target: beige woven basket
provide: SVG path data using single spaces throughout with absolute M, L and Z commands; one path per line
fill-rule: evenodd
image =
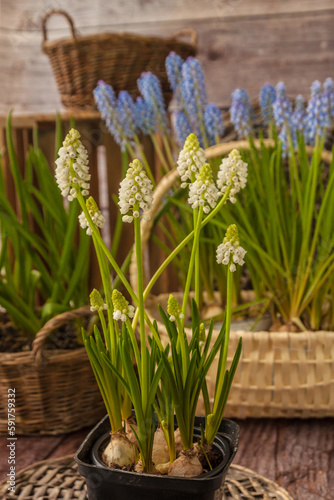
M 128 90 L 133 96 L 137 95 L 137 80 L 143 71 L 152 71 L 160 80 L 167 106 L 172 96 L 165 68 L 165 59 L 170 52 L 174 51 L 184 58 L 195 55 L 197 51 L 197 33 L 191 29 L 185 29 L 168 38 L 142 36 L 125 33 L 103 33 L 83 36 L 79 36 L 75 29 L 73 21 L 67 12 L 55 9 L 48 12 L 42 19 L 43 42 L 42 47 L 43 52 L 48 55 L 56 80 L 63 105 L 67 107 L 86 109 L 96 109 L 92 93 L 97 84 L 98 80 L 103 80 L 108 84 L 112 85 L 115 91 Z M 46 25 L 48 18 L 57 14 L 64 16 L 69 24 L 72 36 L 68 38 L 52 41 L 48 41 Z M 185 37 L 191 39 L 189 43 L 180 40 Z
M 319 331 L 315 332 L 308 331 L 296 333 L 259 331 L 259 332 L 237 331 L 231 333 L 228 360 L 230 364 L 240 336 L 243 338 L 243 349 L 224 416 L 237 418 L 258 417 L 301 417 L 301 418 L 334 416 L 334 332 Z M 150 221 L 142 221 L 141 233 L 143 249 L 149 240 L 155 214 L 161 205 L 161 200 L 178 179 L 178 172 L 174 169 L 162 179 L 155 192 Z M 168 294 L 162 294 L 156 297 L 152 296 L 147 301 L 149 314 L 158 321 L 158 326 L 162 341 L 166 343 L 168 339 L 167 334 L 157 312 L 158 303 L 166 309 Z M 215 146 L 206 150 L 207 159 L 214 158 L 229 153 L 233 148 L 244 149 L 249 147 L 248 141 L 236 141 Z M 213 398 L 217 360 L 215 360 L 208 374 L 208 382 L 209 396 Z M 137 289 L 136 259 L 134 253 L 130 268 L 130 278 L 133 289 Z M 332 157 L 331 152 L 323 151 L 322 155 L 323 161 L 330 162 Z M 204 406 L 201 402 L 198 408 L 198 414 L 204 414 Z M 274 143 L 270 140 L 265 140 L 266 146 Z M 260 147 L 260 141 L 254 140 L 255 146 Z M 214 330 L 213 343 L 218 332 Z M 312 154 L 312 148 L 308 148 L 308 154 Z
M 53 330 L 68 322 L 92 314 L 88 306 L 76 310 L 63 313 L 52 319 L 39 331 L 33 343 L 33 351 L 24 353 L 0 353 L 0 376 L 1 380 L 0 393 L 0 434 L 7 434 L 8 419 L 7 406 L 8 389 L 15 389 L 15 426 L 16 434 L 58 434 L 71 432 L 95 424 L 106 412 L 84 347 L 71 350 L 53 350 L 45 348 L 45 342 Z

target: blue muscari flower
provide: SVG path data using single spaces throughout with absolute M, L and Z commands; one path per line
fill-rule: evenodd
M 152 108 L 145 102 L 143 98 L 139 96 L 136 101 L 135 108 L 136 106 L 135 115 L 136 123 L 137 127 L 143 134 L 148 135 L 155 133 L 155 126 L 154 113 Z
M 221 113 L 218 107 L 215 104 L 211 103 L 206 106 L 204 113 L 204 118 L 206 131 L 210 144 L 211 145 L 215 145 L 217 137 L 222 137 L 224 133 L 224 125 Z
M 291 117 L 292 128 L 296 131 L 302 133 L 304 132 L 306 113 L 305 108 L 305 104 L 304 99 L 302 95 L 299 95 L 296 97 L 294 110 Z
M 164 133 L 169 133 L 168 119 L 162 92 L 160 83 L 157 77 L 150 72 L 144 72 L 141 76 L 137 81 L 138 87 L 142 96 L 149 107 L 153 110 L 155 123 L 155 130 Z
M 94 89 L 93 93 L 97 107 L 100 112 L 102 117 L 105 121 L 109 131 L 113 136 L 117 144 L 123 147 L 123 142 L 122 131 L 120 123 L 119 114 L 117 108 L 117 101 L 115 93 L 112 87 L 101 80 L 100 80 L 97 87 Z
M 190 124 L 186 115 L 181 111 L 176 111 L 174 114 L 174 126 L 177 137 L 180 147 L 183 147 L 184 143 L 187 138 L 192 132 L 192 128 Z
M 238 134 L 238 136 L 247 136 L 251 134 L 253 130 L 252 119 L 253 110 L 250 104 L 249 97 L 245 89 L 235 89 L 232 93 L 232 104 L 230 108 L 230 114 L 231 122 L 233 123 Z
M 126 91 L 121 91 L 118 96 L 117 105 L 117 109 L 119 118 L 119 122 L 124 136 L 122 144 L 124 150 L 126 140 L 127 141 L 133 141 L 136 130 L 136 120 L 135 122 L 136 108 L 135 104 L 130 94 Z
M 287 97 L 286 92 L 286 88 L 283 82 L 279 82 L 276 86 L 276 98 L 273 104 L 273 110 L 276 127 L 280 127 L 286 123 L 290 126 L 292 111 L 292 106 L 290 101 Z
M 205 133 L 204 114 L 204 110 L 207 103 L 207 98 L 205 86 L 204 76 L 200 62 L 193 57 L 188 57 L 182 66 L 181 99 L 183 110 L 186 113 L 194 131 L 202 146 L 204 138 L 203 135 Z
M 260 92 L 259 99 L 263 120 L 266 125 L 274 121 L 273 106 L 274 101 L 275 103 L 276 95 L 276 91 L 274 87 L 268 83 L 265 83 L 262 88 Z
M 332 79 L 333 78 L 327 78 L 324 83 L 323 85 L 324 89 L 322 97 L 324 106 L 327 108 L 327 112 L 331 120 L 333 120 L 334 118 L 334 83 Z
M 174 52 L 170 52 L 165 61 L 166 69 L 167 74 L 170 85 L 174 93 L 177 92 L 182 79 L 182 66 L 184 61 L 179 55 Z
M 324 137 L 328 128 L 330 123 L 330 119 L 328 113 L 328 107 L 323 99 L 321 85 L 320 81 L 314 81 L 311 87 L 311 96 L 308 102 L 307 110 L 307 114 L 305 124 L 305 139 L 307 144 L 314 145 L 317 135 Z

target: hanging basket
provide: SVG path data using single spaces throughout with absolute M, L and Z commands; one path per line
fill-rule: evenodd
M 32 351 L 19 353 L 0 353 L 0 376 L 1 380 L 0 397 L 2 402 L 0 410 L 0 434 L 8 434 L 8 423 L 7 400 L 10 388 L 15 390 L 15 434 L 50 434 L 54 435 L 71 432 L 85 427 L 94 425 L 106 412 L 84 346 L 71 350 L 55 350 L 47 349 L 46 340 L 54 330 L 67 323 L 92 314 L 88 306 L 61 314 L 47 322 L 42 329 L 38 332 L 34 341 Z
M 330 331 L 281 332 L 258 331 L 254 332 L 240 330 L 230 332 L 230 340 L 228 358 L 228 364 L 231 363 L 239 338 L 243 338 L 243 349 L 225 411 L 224 416 L 228 418 L 269 417 L 307 418 L 312 417 L 334 417 L 334 332 Z M 142 220 L 141 227 L 142 249 L 146 247 L 150 237 L 155 215 L 160 208 L 163 198 L 178 181 L 179 177 L 177 170 L 173 170 L 163 177 L 155 191 L 152 208 L 148 213 L 150 220 Z M 166 311 L 169 294 L 165 293 L 157 296 L 151 295 L 147 300 L 147 311 L 151 320 L 156 319 L 163 344 L 167 344 L 168 336 L 158 312 L 158 304 Z M 248 141 L 233 141 L 214 146 L 206 150 L 207 159 L 214 158 L 228 154 L 233 148 L 242 149 L 250 148 Z M 212 402 L 218 361 L 217 356 L 207 375 L 209 395 Z M 130 279 L 133 290 L 137 290 L 137 278 L 136 257 L 134 250 L 130 268 Z M 322 160 L 330 164 L 332 157 L 331 152 L 323 150 Z M 196 411 L 198 415 L 204 415 L 204 405 L 201 401 Z M 220 331 L 214 330 L 212 338 L 212 346 Z M 183 295 L 177 292 L 173 295 L 181 302 Z M 269 139 L 264 141 L 267 146 L 275 144 Z M 260 148 L 260 140 L 254 140 L 255 147 Z M 311 155 L 314 149 L 307 146 L 307 153 Z
M 137 80 L 143 71 L 151 71 L 160 79 L 167 106 L 173 96 L 169 85 L 165 68 L 165 59 L 172 50 L 184 58 L 196 55 L 197 51 L 197 33 L 191 29 L 185 29 L 168 38 L 153 37 L 124 33 L 108 33 L 80 36 L 76 30 L 72 18 L 64 10 L 51 10 L 42 18 L 42 30 L 43 34 L 42 51 L 49 57 L 63 105 L 67 107 L 85 109 L 95 109 L 93 90 L 97 84 L 98 80 L 103 80 L 114 88 L 115 92 L 126 90 L 134 97 L 138 95 L 137 86 Z M 71 32 L 71 37 L 53 41 L 48 41 L 46 24 L 48 19 L 57 14 L 64 16 L 68 22 Z M 190 42 L 180 41 L 187 36 Z

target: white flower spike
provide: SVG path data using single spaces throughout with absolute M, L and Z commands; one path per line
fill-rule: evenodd
M 247 251 L 242 247 L 240 246 L 237 226 L 233 224 L 228 227 L 222 244 L 219 245 L 216 252 L 217 263 L 220 264 L 229 265 L 230 272 L 234 272 L 236 269 L 236 264 L 239 264 L 241 267 L 244 263 L 244 257 Z
M 92 197 L 89 197 L 86 202 L 86 206 L 90 216 L 94 224 L 99 228 L 103 228 L 106 220 L 104 216 L 101 213 L 95 201 Z M 86 234 L 92 235 L 92 230 L 86 217 L 83 211 L 78 217 L 80 225 L 83 229 L 87 228 Z
M 216 206 L 216 203 L 220 193 L 215 184 L 213 180 L 212 170 L 209 164 L 204 164 L 201 168 L 199 173 L 196 179 L 189 187 L 189 195 L 188 202 L 191 206 L 194 209 L 200 206 L 204 207 L 203 208 L 203 212 L 207 214 L 212 209 Z
M 81 189 L 82 196 L 88 196 L 90 187 L 89 181 L 91 177 L 89 173 L 88 161 L 88 155 L 86 150 L 79 139 L 81 134 L 75 129 L 71 129 L 63 142 L 63 146 L 58 150 L 59 157 L 56 161 L 56 168 L 55 175 L 57 183 L 61 191 L 62 196 L 68 197 L 69 202 L 76 198 L 78 189 Z
M 193 133 L 188 136 L 185 142 L 184 146 L 179 155 L 177 162 L 177 169 L 180 176 L 182 182 L 181 187 L 187 187 L 187 181 L 193 182 L 197 176 L 199 171 L 206 161 L 204 150 L 200 146 L 197 137 Z
M 181 308 L 176 298 L 171 294 L 170 293 L 168 301 L 167 310 L 167 311 L 170 316 L 169 317 L 170 321 L 174 322 L 177 318 L 179 319 L 183 319 L 184 317 L 183 312 L 182 314 Z
M 112 293 L 112 301 L 114 310 L 113 315 L 113 319 L 117 321 L 120 320 L 124 322 L 129 318 L 133 318 L 135 309 L 132 305 L 129 305 L 128 301 L 124 297 L 118 290 L 114 289 Z
M 140 209 L 144 212 L 148 211 L 152 207 L 153 193 L 153 185 L 146 174 L 140 161 L 136 159 L 129 165 L 126 176 L 120 184 L 119 195 L 119 200 L 120 212 L 123 216 L 122 218 L 123 222 L 132 222 L 134 218 L 140 217 Z M 143 216 L 147 221 L 147 216 Z
M 224 194 L 230 185 L 231 187 L 229 194 L 229 199 L 231 203 L 235 203 L 237 200 L 235 196 L 238 192 L 246 186 L 247 180 L 247 170 L 248 164 L 242 161 L 239 150 L 234 149 L 230 153 L 227 158 L 223 159 L 219 169 L 217 181 L 218 188 L 220 189 L 222 194 Z
M 100 312 L 107 309 L 107 304 L 105 304 L 101 295 L 96 289 L 93 289 L 90 295 L 90 302 L 91 306 L 90 307 L 91 311 L 95 311 Z

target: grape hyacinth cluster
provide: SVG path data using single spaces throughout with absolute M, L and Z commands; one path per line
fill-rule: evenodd
M 230 112 L 231 122 L 233 123 L 238 134 L 238 136 L 246 137 L 252 134 L 253 130 L 252 120 L 252 116 L 253 112 L 247 92 L 245 89 L 235 89 L 232 94 L 232 104 L 230 108 Z
M 328 115 L 330 120 L 334 120 L 334 83 L 332 79 L 333 78 L 327 78 L 324 83 L 323 85 L 324 89 L 322 97 L 323 103 L 323 105 Z
M 265 83 L 262 88 L 260 92 L 259 99 L 260 106 L 264 124 L 268 125 L 274 121 L 273 108 L 273 104 L 276 98 L 276 91 L 274 87 L 269 83 Z
M 160 83 L 157 77 L 153 73 L 149 72 L 144 72 L 141 76 L 137 81 L 138 87 L 143 98 L 147 104 L 148 107 L 153 111 L 155 123 L 155 131 L 159 131 L 164 134 L 168 134 L 170 131 L 168 121 L 167 112 L 165 106 L 164 100 Z
M 136 100 L 135 107 L 135 121 L 139 130 L 145 135 L 149 135 L 155 133 L 155 125 L 154 110 L 147 103 L 143 98 L 139 96 Z
M 228 197 L 231 203 L 235 203 L 237 200 L 235 196 L 238 192 L 246 186 L 248 173 L 247 170 L 248 165 L 242 159 L 238 150 L 234 149 L 229 153 L 228 157 L 223 159 L 218 172 L 217 185 L 223 195 L 229 188 L 229 195 Z
M 114 312 L 113 313 L 113 319 L 117 321 L 120 320 L 124 322 L 128 320 L 126 319 L 133 318 L 135 311 L 135 307 L 129 304 L 129 303 L 122 294 L 122 293 L 115 289 L 114 289 L 112 293 L 112 300 Z
M 180 85 L 182 80 L 182 73 L 183 59 L 179 55 L 174 52 L 170 52 L 166 59 L 165 63 L 166 69 L 167 74 L 170 85 L 173 91 L 176 95 L 177 99 L 179 98 Z
M 184 112 L 180 110 L 176 110 L 174 114 L 174 128 L 177 136 L 180 143 L 183 144 L 188 136 L 192 133 L 192 128 L 187 117 Z
M 200 147 L 199 142 L 196 136 L 192 132 L 187 138 L 184 144 L 184 148 L 180 151 L 177 163 L 177 169 L 180 176 L 182 182 L 181 187 L 187 187 L 187 181 L 194 181 L 199 171 L 206 161 L 204 150 Z
M 95 289 L 93 289 L 90 295 L 90 310 L 93 311 L 102 312 L 108 308 L 107 304 L 104 301 L 99 291 Z
M 121 182 L 119 192 L 119 203 L 120 211 L 123 216 L 122 218 L 123 222 L 131 223 L 133 219 L 140 217 L 140 210 L 144 212 L 148 211 L 152 207 L 153 193 L 153 185 L 143 168 L 143 166 L 137 158 L 130 165 L 127 171 L 126 176 Z M 144 214 L 143 217 L 147 221 L 148 216 Z
M 211 103 L 206 106 L 204 113 L 204 118 L 205 126 L 208 137 L 210 144 L 214 144 L 220 140 L 218 139 L 224 135 L 224 125 L 221 113 L 218 107 L 215 104 Z
M 220 264 L 228 265 L 231 272 L 236 272 L 236 264 L 241 266 L 245 263 L 243 259 L 246 253 L 246 250 L 240 246 L 237 226 L 233 224 L 228 227 L 222 243 L 217 247 L 216 255 L 217 263 Z
M 86 206 L 93 223 L 99 228 L 103 228 L 106 220 L 100 211 L 95 201 L 92 197 L 89 197 L 86 202 Z M 87 229 L 86 234 L 92 235 L 92 229 L 83 211 L 78 217 L 80 225 L 83 229 Z
M 169 320 L 173 322 L 177 320 L 178 319 L 182 319 L 184 318 L 184 314 L 183 314 L 180 306 L 176 298 L 171 294 L 169 296 L 167 308 L 167 312 L 169 315 Z
M 196 209 L 198 207 L 202 207 L 205 214 L 209 213 L 211 209 L 215 208 L 218 199 L 220 195 L 220 192 L 217 188 L 214 182 L 213 177 L 212 170 L 209 164 L 204 164 L 201 168 L 194 182 L 190 184 L 189 189 L 189 195 L 188 202 L 192 209 Z
M 324 137 L 328 128 L 330 124 L 330 116 L 328 112 L 328 108 L 323 98 L 321 84 L 318 80 L 312 83 L 311 90 L 311 96 L 308 102 L 307 110 L 307 114 L 305 122 L 305 132 L 306 142 L 311 145 L 315 145 L 316 138 L 317 136 Z
M 63 142 L 63 146 L 58 150 L 59 157 L 56 161 L 56 166 L 55 175 L 56 181 L 61 191 L 62 196 L 67 197 L 70 202 L 77 197 L 77 190 L 80 189 L 83 196 L 87 196 L 89 193 L 90 186 L 89 182 L 91 177 L 89 170 L 88 163 L 89 163 L 87 151 L 80 141 L 80 134 L 76 129 L 71 129 Z
M 304 99 L 302 95 L 299 95 L 296 97 L 294 110 L 291 117 L 291 124 L 294 130 L 298 131 L 299 133 L 303 133 L 305 125 L 306 114 L 305 105 Z

